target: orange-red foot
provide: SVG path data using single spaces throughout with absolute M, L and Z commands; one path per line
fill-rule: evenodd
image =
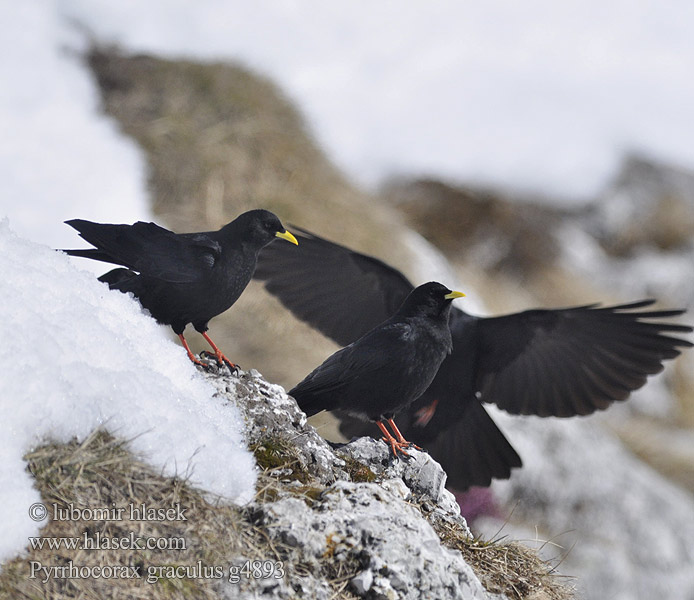
M 204 368 L 208 368 L 205 364 L 196 358 L 190 349 L 183 335 L 184 334 L 177 334 L 182 343 L 185 349 L 190 360 L 197 365 L 201 366 Z
M 376 423 L 377 425 L 384 435 L 384 437 L 380 439 L 390 445 L 393 455 L 397 458 L 399 452 L 406 457 L 410 458 L 410 455 L 404 450 L 410 446 L 410 443 L 406 441 L 404 443 L 395 439 L 387 429 L 383 423 L 380 421 Z
M 217 365 L 221 367 L 225 365 L 230 369 L 237 372 L 239 369 L 238 365 L 228 360 L 223 354 L 217 355 L 211 352 L 205 350 L 200 353 L 200 356 L 204 356 L 205 358 L 209 358 L 216 361 Z
M 405 447 L 413 447 L 418 450 L 422 451 L 422 448 L 413 443 L 406 440 L 399 430 L 392 418 L 387 420 L 393 431 L 395 435 L 397 442 Z
M 430 422 L 433 417 L 435 413 L 438 402 L 438 399 L 435 399 L 430 405 L 423 407 L 416 412 L 415 415 L 417 418 L 415 422 L 416 426 L 424 427 Z
M 381 440 L 390 445 L 393 453 L 394 457 L 398 458 L 398 451 L 405 457 L 410 458 L 411 456 L 405 449 L 409 446 L 402 444 L 396 440 L 391 436 L 390 438 L 382 437 Z
M 239 368 L 236 364 L 231 362 L 221 351 L 211 339 L 206 332 L 202 332 L 202 335 L 214 350 L 215 357 L 219 365 L 226 365 L 233 371 L 238 372 Z

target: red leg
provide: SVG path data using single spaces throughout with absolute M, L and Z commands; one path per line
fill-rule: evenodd
M 220 365 L 227 364 L 230 368 L 234 370 L 238 369 L 237 365 L 228 360 L 218 347 L 214 343 L 211 339 L 206 332 L 202 332 L 202 335 L 205 339 L 210 345 L 213 349 L 217 360 Z
M 410 444 L 406 442 L 405 446 L 393 437 L 387 429 L 382 421 L 377 421 L 377 425 L 384 435 L 383 439 L 386 443 L 390 444 L 392 450 L 395 457 L 397 457 L 397 451 L 401 452 L 405 456 L 409 457 L 410 456 L 404 449 Z
M 387 420 L 393 431 L 398 442 L 406 447 L 411 446 L 418 450 L 422 450 L 421 448 L 413 443 L 408 441 L 404 438 L 399 430 L 396 425 L 392 418 Z
M 182 333 L 177 335 L 182 343 L 191 361 L 196 364 L 204 367 L 205 365 L 200 361 L 196 358 L 190 349 Z
M 427 425 L 434 415 L 439 400 L 435 399 L 430 405 L 425 406 L 418 410 L 415 414 L 417 418 L 415 424 L 419 426 L 423 427 Z

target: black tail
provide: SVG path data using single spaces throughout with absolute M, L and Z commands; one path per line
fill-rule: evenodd
M 129 281 L 138 276 L 134 271 L 124 268 L 117 268 L 106 273 L 98 278 L 99 281 L 107 283 L 111 289 L 118 289 L 120 284 Z
M 406 415 L 396 415 L 395 419 L 407 439 L 422 446 L 442 467 L 447 474 L 447 486 L 462 492 L 472 486 L 489 486 L 493 478 L 498 479 L 509 479 L 512 468 L 522 467 L 522 462 L 520 457 L 482 405 L 477 400 L 469 402 L 460 418 L 454 420 L 450 427 L 437 431 L 436 436 L 430 437 L 426 440 L 418 439 L 417 433 L 420 428 L 408 426 Z M 373 424 L 361 422 L 342 413 L 337 413 L 341 421 L 340 430 L 346 437 L 369 435 L 380 438 L 380 434 Z
M 71 256 L 87 258 L 90 259 L 115 264 L 119 264 L 119 262 L 104 251 L 94 248 L 90 249 L 61 249 L 59 250 Z

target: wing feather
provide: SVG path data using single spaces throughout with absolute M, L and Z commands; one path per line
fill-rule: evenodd
M 636 310 L 653 305 L 654 300 L 642 300 L 637 302 L 608 307 L 593 305 L 551 310 L 535 310 L 479 320 L 479 346 L 477 385 L 483 401 L 495 403 L 512 414 L 534 414 L 542 416 L 570 416 L 589 413 L 605 408 L 612 402 L 626 399 L 632 391 L 644 385 L 648 376 L 663 370 L 663 361 L 677 356 L 682 348 L 691 347 L 691 342 L 667 334 L 692 332 L 692 327 L 657 320 L 679 316 L 683 310 L 646 311 Z
M 288 249 L 271 244 L 260 252 L 254 278 L 264 281 L 266 289 L 275 296 L 298 318 L 306 322 L 340 345 L 348 345 L 390 317 L 414 288 L 403 274 L 375 258 L 358 253 L 338 244 L 323 239 L 296 226 L 291 226 L 297 233 L 299 244 Z
M 110 224 L 101 224 L 79 219 L 65 221 L 80 233 L 81 237 L 93 245 L 96 249 L 80 250 L 65 250 L 69 255 L 80 256 L 124 266 L 143 275 L 174 283 L 185 283 L 199 280 L 214 266 L 221 253 L 221 245 L 204 233 L 188 234 L 176 234 L 153 223 L 139 222 L 132 225 Z

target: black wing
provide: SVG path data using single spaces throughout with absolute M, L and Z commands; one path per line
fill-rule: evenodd
M 567 417 L 588 414 L 607 407 L 613 402 L 626 399 L 632 391 L 644 386 L 648 376 L 663 370 L 663 361 L 678 356 L 681 348 L 692 347 L 691 342 L 666 334 L 691 332 L 693 328 L 683 325 L 652 321 L 681 315 L 683 310 L 636 311 L 653 304 L 651 299 L 617 306 L 605 307 L 594 305 L 552 310 L 534 310 L 493 318 L 479 319 L 477 326 L 479 331 L 478 357 L 476 382 L 482 401 L 494 403 L 512 414 Z
M 145 275 L 174 283 L 186 283 L 198 280 L 213 267 L 221 252 L 220 244 L 203 233 L 191 234 L 176 234 L 153 223 L 138 222 L 132 225 L 101 224 L 79 219 L 65 221 L 80 233 L 81 237 L 96 247 L 95 249 L 77 250 L 63 250 L 68 254 L 121 265 Z
M 394 348 L 403 349 L 403 345 L 398 343 L 411 334 L 412 327 L 406 323 L 392 323 L 372 330 L 358 341 L 339 350 L 330 356 L 293 388 L 289 392 L 297 401 L 301 409 L 309 416 L 324 410 L 333 410 L 341 405 L 362 405 L 366 399 L 357 391 L 350 389 L 351 384 L 358 380 L 362 383 L 371 382 L 370 388 L 377 398 L 379 386 L 387 385 L 395 353 L 405 361 L 412 358 L 407 352 L 402 353 L 394 352 Z
M 298 318 L 306 322 L 334 341 L 343 346 L 351 343 L 390 317 L 414 287 L 403 274 L 375 258 L 363 255 L 321 238 L 293 225 L 291 230 L 298 230 L 299 244 L 288 249 L 272 243 L 260 252 L 254 278 L 264 281 L 266 289 L 275 296 Z

